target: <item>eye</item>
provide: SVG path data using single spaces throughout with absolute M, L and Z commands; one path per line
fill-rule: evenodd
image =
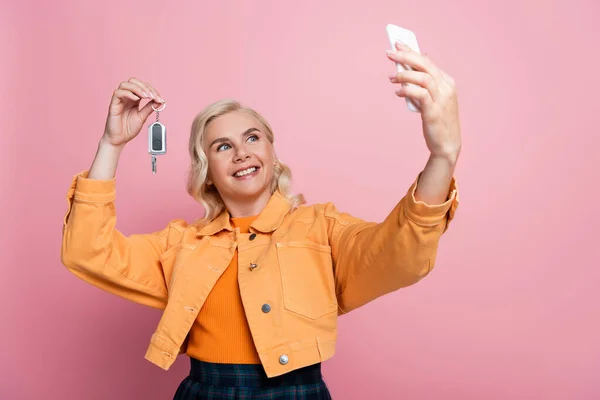
M 257 135 L 251 135 L 248 137 L 248 141 L 258 141 L 259 139 Z
M 225 150 L 230 147 L 229 144 L 223 144 L 217 147 L 217 151 L 221 151 Z

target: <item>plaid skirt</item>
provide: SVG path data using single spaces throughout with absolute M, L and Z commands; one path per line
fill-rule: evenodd
M 322 377 L 320 363 L 298 369 L 276 377 L 268 378 L 261 364 L 226 364 L 203 362 L 190 357 L 191 363 L 190 374 L 180 383 L 173 400 L 258 400 L 262 399 L 277 400 L 330 400 L 331 396 Z

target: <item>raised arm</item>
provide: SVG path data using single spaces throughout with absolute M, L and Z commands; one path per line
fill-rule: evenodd
M 396 91 L 397 96 L 411 98 L 419 104 L 425 142 L 430 152 L 430 156 L 424 168 L 405 196 L 381 224 L 369 223 L 336 211 L 333 207 L 329 207 L 327 214 L 330 218 L 330 239 L 336 279 L 336 291 L 341 314 L 350 311 L 382 295 L 417 282 L 429 273 L 434 266 L 441 235 L 446 231 L 458 205 L 458 197 L 454 172 L 461 149 L 461 135 L 456 88 L 453 78 L 435 65 L 429 57 L 420 54 L 401 44 L 397 44 L 396 49 L 387 52 L 390 61 L 412 67 L 389 77 L 392 83 L 402 85 Z
M 90 169 L 75 176 L 67 194 L 68 207 L 63 223 L 61 251 L 61 261 L 72 273 L 87 282 L 107 291 L 141 304 L 161 309 L 166 305 L 168 283 L 172 268 L 172 258 L 169 251 L 180 240 L 185 221 L 174 220 L 162 231 L 149 234 L 138 234 L 127 237 L 116 229 L 115 190 L 115 175 L 120 155 L 125 144 L 137 136 L 152 110 L 151 106 L 163 103 L 159 93 L 148 84 L 134 78 L 123 83 L 113 92 L 104 133 L 100 140 L 94 160 Z M 139 110 L 140 98 L 152 99 L 149 103 Z

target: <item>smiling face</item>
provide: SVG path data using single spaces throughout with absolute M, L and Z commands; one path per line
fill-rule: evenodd
M 269 140 L 261 123 L 252 116 L 242 111 L 233 111 L 220 116 L 211 121 L 206 127 L 203 139 L 203 147 L 208 160 L 208 181 L 215 186 L 233 217 L 242 214 L 254 214 L 266 204 L 271 195 L 271 186 L 275 157 L 273 145 Z

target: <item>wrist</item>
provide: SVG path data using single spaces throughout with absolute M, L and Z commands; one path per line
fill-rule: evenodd
M 460 153 L 460 148 L 456 149 L 448 149 L 440 151 L 432 152 L 431 151 L 429 159 L 439 162 L 443 162 L 447 163 L 451 167 L 455 167 L 457 163 Z
M 117 154 L 121 152 L 125 146 L 125 144 L 117 145 L 111 143 L 109 139 L 104 135 L 103 135 L 100 140 L 98 146 L 99 150 L 103 150 L 107 152 L 116 153 L 118 153 Z

